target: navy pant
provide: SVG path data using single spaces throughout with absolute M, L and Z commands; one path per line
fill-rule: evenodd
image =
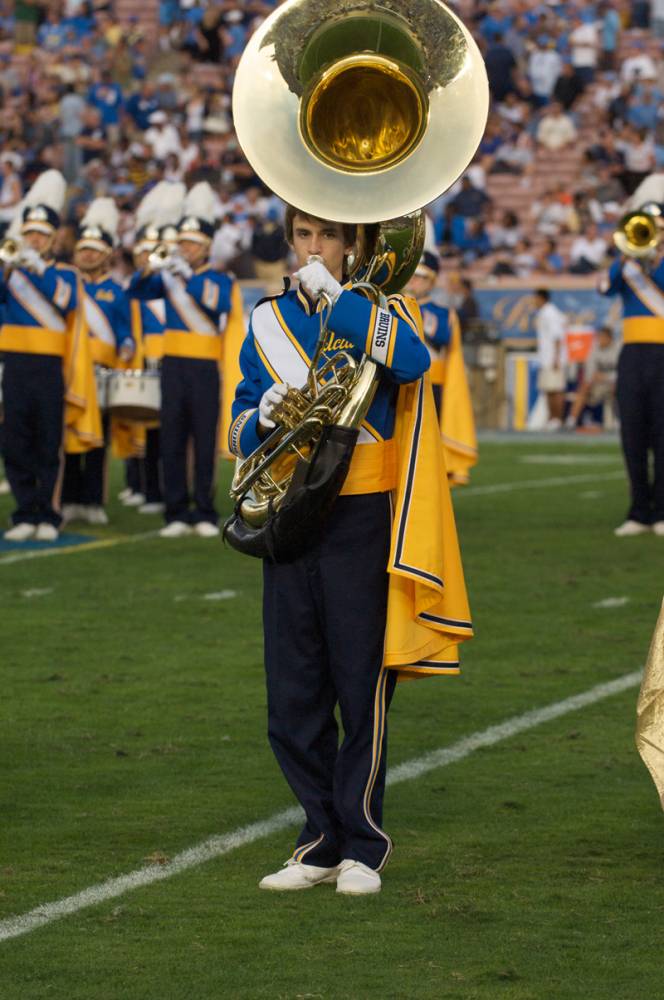
M 298 839 L 294 857 L 307 864 L 330 867 L 349 857 L 378 870 L 387 862 L 393 844 L 381 828 L 386 762 L 386 713 L 394 690 L 395 674 L 383 668 L 383 650 L 386 619 L 391 518 L 389 493 L 361 496 L 338 497 L 321 540 L 295 561 L 281 565 L 264 564 L 264 622 L 269 740 L 282 771 L 306 814 L 306 823 Z M 335 712 L 337 704 L 344 733 L 340 746 Z
M 105 501 L 107 460 L 107 444 L 110 422 L 108 417 L 104 416 L 102 421 L 105 446 L 92 449 L 84 453 L 66 454 L 65 458 L 62 491 L 62 504 L 79 504 L 85 506 L 103 506 Z
M 145 458 L 133 458 L 125 460 L 125 479 L 126 485 L 132 492 L 143 494 L 147 503 L 160 503 L 162 499 L 160 443 L 160 431 L 158 427 L 146 430 Z
M 163 466 L 163 480 L 166 523 L 181 521 L 188 523 L 210 522 L 216 524 L 219 518 L 214 505 L 214 477 L 218 444 L 217 440 L 220 409 L 220 382 L 218 366 L 215 361 L 165 356 L 162 363 L 161 381 L 162 395 L 161 426 L 161 450 Z M 188 489 L 188 458 L 190 442 L 193 450 L 193 498 Z M 193 499 L 193 511 L 189 506 Z
M 62 361 L 60 357 L 7 352 L 4 358 L 3 391 L 4 405 L 4 454 L 5 472 L 18 507 L 12 515 L 12 523 L 49 523 L 59 527 L 62 518 L 55 506 L 55 496 L 60 471 L 63 434 L 64 392 Z
M 622 445 L 631 487 L 631 502 L 627 518 L 646 524 L 664 520 L 664 344 L 627 343 L 622 349 L 619 360 L 616 395 L 619 409 Z M 654 459 L 654 477 L 650 477 L 648 463 L 650 450 Z

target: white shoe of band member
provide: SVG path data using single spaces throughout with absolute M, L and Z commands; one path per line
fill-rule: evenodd
M 217 525 L 210 522 L 199 522 L 194 525 L 194 531 L 199 537 L 206 538 L 210 538 L 219 536 L 220 530 Z
M 90 525 L 108 525 L 109 521 L 108 517 L 103 507 L 96 505 L 91 505 L 84 509 L 85 513 L 85 518 Z
M 8 541 L 17 542 L 22 542 L 31 539 L 35 534 L 36 530 L 36 526 L 25 522 L 21 522 L 4 532 L 4 539 Z
M 339 864 L 336 891 L 340 893 L 356 895 L 377 893 L 381 891 L 381 878 L 378 872 L 358 861 L 350 859 L 345 859 Z
M 165 538 L 180 538 L 190 535 L 192 531 L 191 526 L 181 521 L 173 521 L 161 529 L 159 533 L 160 537 Z
M 7 479 L 3 478 L 0 482 L 0 495 L 10 495 L 11 489 Z
M 139 506 L 138 512 L 142 514 L 159 514 L 163 513 L 165 506 L 162 502 L 146 502 Z
M 664 537 L 664 520 L 654 522 L 652 526 L 652 530 L 655 535 Z
M 332 883 L 337 879 L 337 867 L 326 868 L 303 864 L 291 858 L 284 865 L 280 870 L 263 878 L 259 883 L 259 888 L 263 889 L 281 891 L 293 891 L 312 887 L 317 884 Z
M 122 501 L 124 506 L 133 507 L 139 507 L 146 502 L 146 498 L 144 494 L 140 493 L 131 493 L 126 499 Z
M 124 503 L 132 494 L 134 492 L 130 488 L 126 487 L 118 493 L 117 498 L 120 502 Z
M 75 521 L 85 520 L 86 519 L 83 512 L 83 508 L 77 504 L 64 504 L 61 509 L 61 512 L 63 523 L 69 523 Z
M 625 537 L 634 536 L 650 532 L 651 530 L 651 526 L 634 520 L 629 519 L 614 530 L 614 535 L 618 537 Z
M 57 540 L 59 536 L 59 531 L 53 524 L 46 522 L 42 522 L 37 527 L 34 536 L 35 540 L 53 542 Z

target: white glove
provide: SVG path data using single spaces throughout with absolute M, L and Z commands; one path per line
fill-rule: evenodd
M 121 361 L 128 362 L 132 359 L 135 349 L 134 343 L 132 339 L 125 339 L 120 346 L 118 350 L 118 355 Z
M 46 263 L 37 250 L 30 248 L 26 248 L 21 251 L 19 262 L 19 266 L 29 271 L 38 275 L 43 275 L 47 267 Z
M 271 429 L 275 427 L 275 423 L 271 418 L 272 411 L 277 404 L 281 402 L 288 392 L 289 386 L 284 383 L 274 383 L 263 395 L 259 404 L 259 424 L 265 429 Z
M 308 293 L 317 300 L 323 292 L 328 295 L 333 304 L 342 292 L 342 286 L 330 273 L 322 262 L 314 260 L 298 270 L 295 274 Z
M 167 260 L 166 267 L 171 274 L 182 277 L 186 282 L 192 276 L 193 270 L 186 260 L 178 254 L 174 254 Z

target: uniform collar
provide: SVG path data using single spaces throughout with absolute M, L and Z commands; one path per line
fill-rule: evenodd
M 301 284 L 296 291 L 296 296 L 297 300 L 308 317 L 321 311 L 323 304 L 322 300 L 314 301 L 308 294 Z M 352 282 L 348 281 L 342 284 L 342 290 L 348 290 L 352 288 Z

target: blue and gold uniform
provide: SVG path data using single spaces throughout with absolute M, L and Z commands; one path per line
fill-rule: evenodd
M 163 356 L 163 339 L 165 310 L 163 300 L 146 301 L 132 300 L 130 304 L 131 329 L 136 348 L 134 367 L 147 368 L 154 368 L 160 363 Z M 150 505 L 161 504 L 163 498 L 160 447 L 160 429 L 158 425 L 150 425 L 145 428 L 145 439 L 142 458 L 128 458 L 127 481 L 131 489 L 145 498 L 145 503 Z
M 660 261 L 650 269 L 641 265 L 638 261 L 621 259 L 612 264 L 607 275 L 600 284 L 600 291 L 607 295 L 620 297 L 623 305 L 623 347 L 619 356 L 616 394 L 620 415 L 621 439 L 631 487 L 631 501 L 627 519 L 643 525 L 661 525 L 664 534 L 664 261 Z M 651 449 L 654 457 L 654 479 L 650 480 L 648 458 Z
M 444 584 L 428 554 L 436 550 L 452 515 L 427 371 L 430 359 L 419 328 L 419 314 L 412 299 L 392 295 L 385 310 L 345 286 L 330 312 L 324 357 L 343 349 L 359 360 L 366 353 L 379 364 L 379 387 L 360 431 L 347 479 L 321 534 L 302 555 L 288 563 L 264 563 L 264 620 L 269 739 L 281 768 L 307 815 L 292 858 L 308 865 L 331 868 L 342 859 L 355 859 L 379 872 L 391 854 L 392 842 L 381 826 L 385 777 L 386 715 L 398 673 L 458 673 L 457 643 L 472 634 L 462 579 L 455 575 L 458 558 L 455 535 L 446 537 L 449 574 L 444 583 L 455 604 L 438 605 Z M 321 320 L 310 297 L 301 288 L 257 305 L 240 356 L 243 379 L 237 388 L 229 439 L 230 450 L 240 457 L 250 454 L 261 441 L 258 407 L 263 393 L 276 382 L 302 387 L 319 337 Z M 344 737 L 340 747 L 334 705 L 339 704 Z M 445 511 L 436 503 L 442 490 L 447 498 Z
M 3 324 L 0 330 L 0 350 L 4 355 L 3 393 L 5 414 L 4 441 L 6 474 L 18 507 L 12 516 L 13 524 L 39 525 L 44 523 L 59 527 L 61 518 L 55 496 L 59 476 L 64 427 L 66 446 L 84 450 L 99 442 L 100 430 L 98 416 L 91 399 L 92 379 L 89 370 L 89 353 L 81 307 L 81 286 L 75 269 L 52 263 L 40 274 L 18 267 L 0 280 L 0 294 L 3 304 Z
M 130 328 L 129 303 L 125 292 L 121 285 L 108 274 L 104 274 L 94 281 L 83 281 L 83 307 L 90 344 L 92 365 L 115 369 L 119 350 L 123 347 L 133 350 L 134 345 Z M 92 449 L 85 454 L 66 454 L 62 490 L 62 503 L 66 505 L 75 504 L 87 508 L 103 507 L 105 497 L 106 461 L 108 430 L 108 419 L 104 418 L 104 442 L 99 447 Z
M 231 305 L 234 279 L 206 264 L 186 278 L 167 269 L 157 273 L 136 272 L 130 283 L 129 296 L 146 301 L 162 298 L 166 304 L 163 335 L 161 441 L 167 525 L 173 522 L 217 524 L 218 518 L 213 499 L 214 473 L 217 449 L 217 431 L 220 409 L 220 383 L 219 368 L 222 357 L 222 333 Z M 193 509 L 191 511 L 187 477 L 187 456 L 189 441 L 193 441 L 194 463 Z

